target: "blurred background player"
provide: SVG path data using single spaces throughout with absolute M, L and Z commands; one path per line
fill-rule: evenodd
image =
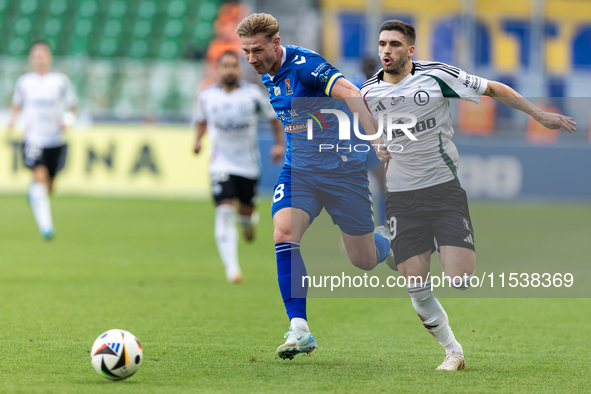
M 211 178 L 213 196 L 216 204 L 215 219 L 215 237 L 219 253 L 225 268 L 228 281 L 238 283 L 243 279 L 238 260 L 238 234 L 234 223 L 235 219 L 233 200 L 238 199 L 238 221 L 243 231 L 244 237 L 249 243 L 254 237 L 254 227 L 259 215 L 254 211 L 257 182 L 260 175 L 260 158 L 257 141 L 257 121 L 259 116 L 269 120 L 275 136 L 275 143 L 271 149 L 271 161 L 278 162 L 283 158 L 284 152 L 282 127 L 264 93 L 258 86 L 239 79 L 241 72 L 238 55 L 233 52 L 225 52 L 218 59 L 218 83 L 202 91 L 198 98 L 195 120 L 197 137 L 194 148 L 196 154 L 200 153 L 202 146 L 202 139 L 208 129 L 212 145 L 211 161 L 209 167 Z
M 67 147 L 63 137 L 63 131 L 74 121 L 77 101 L 71 82 L 66 75 L 51 70 L 52 53 L 47 41 L 36 41 L 30 47 L 29 60 L 33 71 L 23 75 L 17 80 L 12 100 L 11 112 L 8 124 L 9 131 L 13 128 L 19 113 L 23 110 L 25 127 L 22 151 L 25 165 L 33 171 L 33 182 L 29 185 L 28 196 L 29 202 L 42 237 L 49 240 L 54 236 L 54 231 L 49 196 L 53 191 L 55 175 L 65 166 Z
M 259 13 L 250 15 L 241 22 L 236 31 L 240 37 L 244 54 L 249 63 L 262 78 L 276 113 L 285 127 L 287 142 L 285 165 L 275 187 L 272 209 L 279 288 L 291 325 L 284 344 L 278 346 L 277 353 L 281 359 L 291 359 L 299 353 L 311 354 L 317 347 L 317 341 L 311 334 L 307 323 L 306 288 L 300 281 L 307 272 L 300 251 L 300 244 L 303 234 L 324 208 L 339 227 L 348 257 L 354 266 L 369 271 L 391 256 L 388 231 L 384 227 L 374 230 L 371 196 L 368 185 L 365 154 L 360 155 L 353 151 L 319 152 L 316 143 L 307 139 L 307 118 L 299 108 L 292 108 L 292 97 L 312 97 L 317 103 L 358 113 L 360 122 L 367 134 L 376 134 L 377 125 L 359 97 L 359 90 L 334 67 L 315 52 L 296 46 L 281 46 L 278 21 L 270 14 Z M 336 145 L 347 142 L 338 139 L 338 124 L 335 118 L 329 118 L 326 130 L 316 130 L 317 139 Z M 320 99 L 330 97 L 343 99 L 330 102 Z M 389 155 L 382 150 L 380 159 L 385 161 Z M 383 144 L 379 136 L 374 144 Z
M 460 290 L 466 290 L 475 271 L 475 257 L 474 236 L 466 194 L 457 177 L 459 158 L 457 149 L 451 140 L 454 134 L 449 107 L 449 98 L 459 98 L 478 103 L 482 95 L 489 96 L 510 107 L 525 112 L 546 128 L 573 131 L 576 124 L 572 119 L 559 114 L 546 112 L 532 104 L 507 85 L 468 74 L 455 67 L 443 63 L 411 60 L 415 52 L 416 31 L 412 25 L 398 20 L 385 21 L 379 32 L 379 54 L 383 68 L 365 83 L 361 90 L 370 110 L 377 117 L 389 112 L 410 113 L 416 116 L 417 126 L 412 129 L 418 140 L 411 140 L 399 129 L 387 143 L 403 145 L 404 149 L 394 154 L 386 169 L 387 189 L 386 210 L 390 228 L 395 262 L 402 276 L 406 278 L 412 303 L 425 328 L 445 349 L 446 357 L 437 370 L 457 370 L 465 368 L 463 349 L 451 330 L 447 314 L 433 293 L 429 278 L 431 254 L 435 251 L 439 253 L 443 270 L 451 286 Z M 403 118 L 397 123 L 408 123 L 408 119 Z

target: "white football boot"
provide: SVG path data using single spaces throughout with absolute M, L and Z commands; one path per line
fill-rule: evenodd
M 290 327 L 290 331 L 283 336 L 287 338 L 286 342 L 277 348 L 277 354 L 282 359 L 293 359 L 298 354 L 302 353 L 311 354 L 314 350 L 318 348 L 316 339 L 311 334 L 311 333 L 298 328 L 294 328 Z
M 435 369 L 438 370 L 448 370 L 446 371 L 462 370 L 465 368 L 464 355 L 460 353 L 456 353 L 453 351 L 445 357 L 444 362 L 440 366 Z
M 390 244 L 390 231 L 384 226 L 379 226 L 374 229 L 374 233 L 379 235 L 387 239 Z M 392 270 L 397 271 L 398 271 L 398 269 L 394 260 L 393 252 L 391 248 L 390 247 L 389 252 L 389 253 L 387 257 L 384 261 Z

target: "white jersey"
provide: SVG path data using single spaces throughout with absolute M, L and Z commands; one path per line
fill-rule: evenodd
M 458 152 L 451 140 L 454 133 L 449 107 L 449 98 L 459 98 L 478 103 L 487 86 L 487 80 L 479 77 L 470 75 L 459 69 L 442 63 L 419 61 L 413 63 L 412 72 L 396 85 L 383 81 L 383 69 L 362 85 L 361 94 L 371 112 L 378 122 L 380 115 L 384 120 L 384 132 L 386 131 L 387 113 L 410 113 L 417 117 L 417 125 L 409 130 L 418 140 L 412 140 L 400 129 L 392 131 L 392 140 L 386 141 L 388 145 L 398 144 L 403 148 L 399 153 L 400 147 L 390 146 L 392 159 L 387 164 L 386 171 L 387 189 L 394 192 L 420 189 L 450 181 L 456 177 L 459 158 Z M 411 118 L 393 116 L 392 123 L 411 123 Z
M 257 126 L 258 114 L 267 119 L 275 119 L 275 113 L 269 102 L 267 95 L 257 86 L 240 80 L 239 87 L 228 93 L 219 86 L 215 85 L 202 91 L 198 98 L 195 122 L 206 122 L 212 145 L 211 159 L 209 170 L 211 174 L 224 173 L 252 179 L 258 178 L 260 174 L 260 156 L 257 141 Z
M 62 145 L 64 143 L 62 135 L 62 120 L 65 112 L 77 104 L 77 97 L 73 90 L 71 82 L 67 76 L 58 72 L 53 72 L 43 75 L 32 72 L 23 75 L 17 80 L 12 100 L 12 104 L 23 108 L 23 113 L 25 125 L 25 132 L 24 139 L 27 144 L 42 148 L 50 148 Z

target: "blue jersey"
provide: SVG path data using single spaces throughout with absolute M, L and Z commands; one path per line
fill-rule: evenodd
M 350 147 L 360 141 L 351 130 L 351 140 L 339 140 L 338 118 L 333 114 L 321 114 L 321 109 L 337 109 L 351 115 L 346 103 L 329 98 L 336 81 L 343 76 L 340 72 L 317 53 L 297 46 L 285 46 L 283 50 L 282 64 L 277 73 L 272 77 L 267 74 L 262 76 L 262 81 L 266 88 L 276 115 L 285 128 L 287 144 L 285 164 L 295 169 L 327 170 L 342 169 L 353 170 L 365 165 L 366 153 L 356 151 Z M 313 119 L 313 140 L 307 140 L 307 119 Z M 340 149 L 325 149 L 319 153 L 319 144 L 328 144 Z M 353 122 L 353 116 L 348 118 Z

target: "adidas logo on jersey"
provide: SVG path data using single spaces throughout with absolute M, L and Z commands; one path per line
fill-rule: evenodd
M 474 242 L 472 234 L 469 234 L 464 240 L 464 242 L 470 243 L 470 244 L 474 245 Z
M 374 113 L 378 113 L 386 109 L 385 105 L 380 101 L 379 102 L 376 107 L 373 111 Z

